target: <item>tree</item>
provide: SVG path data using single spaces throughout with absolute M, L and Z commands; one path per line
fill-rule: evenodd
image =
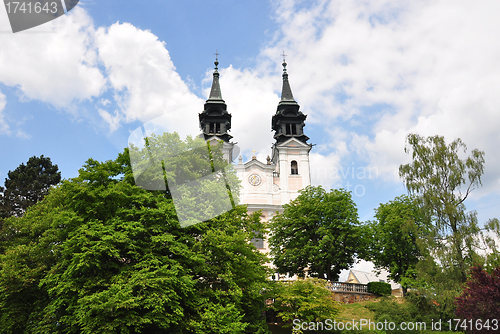
M 13 216 L 20 217 L 26 212 L 27 208 L 42 200 L 48 193 L 49 189 L 60 182 L 62 173 L 58 171 L 58 165 L 53 165 L 50 158 L 42 156 L 38 157 L 34 156 L 30 158 L 26 164 L 22 163 L 13 171 L 8 171 L 8 176 L 5 180 L 5 189 L 0 189 L 2 195 L 0 201 L 0 216 L 7 217 Z
M 135 185 L 127 149 L 116 160 L 101 162 L 89 159 L 76 178 L 64 181 L 21 218 L 7 219 L 2 233 L 7 235 L 8 244 L 5 253 L 0 258 L 0 333 L 166 333 L 262 333 L 267 330 L 261 316 L 264 306 L 263 291 L 268 273 L 264 265 L 267 260 L 250 242 L 256 232 L 262 234 L 264 230 L 257 214 L 249 215 L 245 207 L 239 206 L 216 218 L 183 228 L 179 224 L 172 198 L 164 191 L 147 191 Z M 170 136 L 173 145 L 182 145 L 177 136 Z
M 500 266 L 500 249 L 498 245 L 498 240 L 500 240 L 500 219 L 494 218 L 488 221 L 485 225 L 485 230 L 483 234 L 483 241 L 485 244 L 488 251 L 486 258 L 485 269 L 489 272 Z
M 464 290 L 460 297 L 456 299 L 456 314 L 459 318 L 466 319 L 471 319 L 472 323 L 472 333 L 494 333 L 498 332 L 498 323 L 500 316 L 500 266 L 495 269 L 492 274 L 486 273 L 480 266 L 476 266 L 471 269 L 470 277 L 467 282 Z M 471 326 L 466 327 L 470 330 Z
M 375 216 L 376 220 L 370 224 L 372 235 L 370 239 L 370 254 L 369 258 L 375 265 L 377 269 L 386 269 L 390 274 L 390 278 L 396 282 L 401 283 L 404 277 L 413 278 L 416 264 L 422 259 L 425 251 L 421 242 L 421 237 L 427 233 L 428 227 L 424 214 L 416 201 L 410 197 L 403 195 L 385 204 L 381 204 L 376 210 Z M 403 284 L 403 295 L 406 295 L 407 287 Z
M 443 137 L 435 136 L 424 138 L 415 134 L 411 134 L 406 138 L 410 147 L 404 148 L 407 153 L 412 152 L 413 163 L 400 166 L 399 173 L 410 193 L 419 196 L 422 203 L 429 211 L 435 223 L 435 236 L 436 244 L 442 255 L 440 260 L 445 267 L 456 268 L 458 281 L 466 282 L 466 273 L 468 265 L 472 265 L 476 256 L 474 249 L 477 235 L 479 231 L 475 212 L 465 212 L 464 202 L 472 191 L 481 184 L 481 176 L 484 170 L 484 152 L 474 149 L 468 157 L 461 160 L 460 156 L 466 153 L 466 145 L 458 138 L 447 146 Z M 452 269 L 449 274 L 453 275 Z
M 356 255 L 362 247 L 362 231 L 358 221 L 357 210 L 350 193 L 343 189 L 337 189 L 326 192 L 321 186 L 315 187 L 309 186 L 302 190 L 297 198 L 284 206 L 284 212 L 273 217 L 270 227 L 270 246 L 274 264 L 279 272 L 284 273 L 296 274 L 300 277 L 305 277 L 306 272 L 313 277 L 325 278 L 329 280 L 338 280 L 341 269 L 347 269 L 354 263 Z
M 323 321 L 326 319 L 332 319 L 340 312 L 340 304 L 334 300 L 332 292 L 325 286 L 325 281 L 315 278 L 308 278 L 306 279 L 299 279 L 290 283 L 280 282 L 276 292 L 275 300 L 272 306 L 278 313 L 278 315 L 284 322 L 289 323 L 296 319 L 307 322 Z

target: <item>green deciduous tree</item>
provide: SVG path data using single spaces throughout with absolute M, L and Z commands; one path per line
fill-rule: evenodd
M 13 216 L 20 217 L 26 212 L 27 208 L 42 200 L 48 193 L 49 189 L 60 182 L 61 178 L 61 174 L 58 170 L 58 165 L 53 165 L 50 158 L 42 156 L 38 157 L 34 156 L 30 158 L 26 164 L 22 163 L 13 171 L 8 171 L 8 176 L 5 180 L 5 189 L 0 189 L 0 218 Z
M 390 278 L 396 282 L 401 283 L 404 277 L 413 278 L 416 264 L 422 259 L 425 254 L 425 248 L 422 244 L 422 238 L 428 233 L 429 227 L 424 214 L 417 201 L 407 196 L 401 196 L 385 204 L 381 204 L 376 210 L 375 221 L 371 223 L 370 254 L 369 259 L 373 261 L 377 269 L 386 269 L 390 274 Z M 407 288 L 403 284 L 403 294 L 406 295 Z
M 409 146 L 404 150 L 412 154 L 413 162 L 409 164 L 401 165 L 399 169 L 400 176 L 404 181 L 409 192 L 419 197 L 422 203 L 432 216 L 435 226 L 435 249 L 440 256 L 439 261 L 445 267 L 450 269 L 448 273 L 451 277 L 455 276 L 460 282 L 465 282 L 467 269 L 477 257 L 474 251 L 479 231 L 475 212 L 466 212 L 464 202 L 472 191 L 481 185 L 481 178 L 484 168 L 484 152 L 474 149 L 466 158 L 466 146 L 459 138 L 447 145 L 443 136 L 434 136 L 425 138 L 415 134 L 410 134 L 407 139 Z
M 326 319 L 333 319 L 340 312 L 340 304 L 334 300 L 333 294 L 326 286 L 326 281 L 315 278 L 308 278 L 306 279 L 301 279 L 291 282 L 279 282 L 276 291 L 276 295 L 273 307 L 284 322 L 290 322 L 296 319 L 307 322 L 322 321 Z
M 273 217 L 270 227 L 270 246 L 274 264 L 279 272 L 294 274 L 304 277 L 307 268 L 309 276 L 324 278 L 331 280 L 337 280 L 341 270 L 349 268 L 355 261 L 355 257 L 363 247 L 362 231 L 358 219 L 357 210 L 350 193 L 342 189 L 337 189 L 326 192 L 321 186 L 315 187 L 310 186 L 300 191 L 299 197 L 284 206 L 284 212 Z
M 498 244 L 500 240 L 500 219 L 494 218 L 488 221 L 485 225 L 485 230 L 483 234 L 483 240 L 486 246 L 487 253 L 485 267 L 486 271 L 493 271 L 495 268 L 500 267 L 500 248 Z
M 244 207 L 239 206 L 224 214 L 204 222 L 181 229 L 172 199 L 163 191 L 150 191 L 139 188 L 134 183 L 127 149 L 115 160 L 101 163 L 90 158 L 79 172 L 79 177 L 64 181 L 21 218 L 6 220 L 3 232 L 8 242 L 6 251 L 0 258 L 0 333 L 255 333 L 267 331 L 261 315 L 264 305 L 263 291 L 268 273 L 264 265 L 266 258 L 249 242 L 256 234 L 265 232 L 257 214 L 249 215 Z M 180 140 L 173 138 L 172 144 L 181 144 Z

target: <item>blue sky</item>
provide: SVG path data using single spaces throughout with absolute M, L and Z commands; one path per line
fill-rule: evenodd
M 115 159 L 127 144 L 128 135 L 140 125 L 162 115 L 168 117 L 168 131 L 177 131 L 183 136 L 199 133 L 197 113 L 201 111 L 210 86 L 215 50 L 219 52 L 222 94 L 233 116 L 232 135 L 247 160 L 255 148 L 259 160 L 265 161 L 272 145 L 271 118 L 276 109 L 281 87 L 281 52 L 287 53 L 289 77 L 294 96 L 308 116 L 305 130 L 314 146 L 311 155 L 311 172 L 314 185 L 351 188 L 362 221 L 371 219 L 376 206 L 406 192 L 397 175 L 398 165 L 411 161 L 404 151 L 406 134 L 443 135 L 449 141 L 459 137 L 470 147 L 485 151 L 486 162 L 482 188 L 475 190 L 465 205 L 478 211 L 480 223 L 500 215 L 500 154 L 497 147 L 500 140 L 500 44 L 497 37 L 500 25 L 496 15 L 500 9 L 499 1 L 413 1 L 409 3 L 394 0 L 354 1 L 296 1 L 292 0 L 254 1 L 160 1 L 101 0 L 83 1 L 68 15 L 27 31 L 12 35 L 4 8 L 0 9 L 0 185 L 11 170 L 35 155 L 45 155 L 58 165 L 64 178 L 74 177 L 87 158 L 101 160 Z M 188 112 L 178 112 L 187 106 L 195 108 Z

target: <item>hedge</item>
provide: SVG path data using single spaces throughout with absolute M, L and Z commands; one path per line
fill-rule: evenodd
M 381 282 L 369 282 L 367 285 L 367 289 L 369 293 L 371 293 L 382 296 L 391 295 L 392 291 L 391 286 L 389 283 Z

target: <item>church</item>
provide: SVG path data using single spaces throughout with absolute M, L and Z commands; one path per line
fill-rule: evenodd
M 274 141 L 271 148 L 271 156 L 268 156 L 265 162 L 258 161 L 254 154 L 250 161 L 244 162 L 241 156 L 238 157 L 238 162 L 234 165 L 237 175 L 241 181 L 240 204 L 247 204 L 249 213 L 262 210 L 262 219 L 268 221 L 277 211 L 282 212 L 282 206 L 299 196 L 299 190 L 311 184 L 309 155 L 312 145 L 307 142 L 309 138 L 304 133 L 306 115 L 301 112 L 299 104 L 294 99 L 288 78 L 285 59 L 283 61 L 282 88 L 281 99 L 271 120 L 271 127 L 274 132 Z M 227 110 L 227 105 L 223 99 L 219 82 L 218 61 L 216 58 L 212 84 L 209 97 L 204 106 L 204 110 L 199 115 L 199 123 L 204 139 L 210 142 L 223 140 L 223 150 L 224 158 L 230 162 L 234 161 L 233 150 L 235 144 L 231 141 L 233 137 L 229 134 L 232 116 Z M 265 253 L 270 251 L 266 240 L 254 240 L 255 246 Z

